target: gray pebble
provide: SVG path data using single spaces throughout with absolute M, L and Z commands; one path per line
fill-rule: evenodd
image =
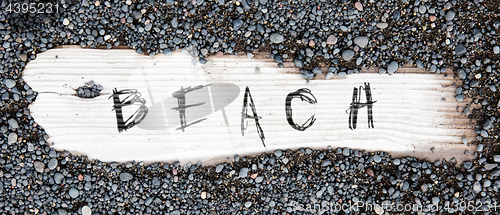
M 258 176 L 255 180 L 256 183 L 261 183 L 263 181 L 264 177 L 262 176 Z
M 481 184 L 477 181 L 476 181 L 473 186 L 473 190 L 477 193 L 481 191 L 482 191 L 482 189 Z
M 79 196 L 79 191 L 75 188 L 71 188 L 68 192 L 68 194 L 71 196 L 69 197 L 76 198 Z
M 481 136 L 484 137 L 488 137 L 489 136 L 487 131 L 483 130 L 481 130 Z
M 493 157 L 495 162 L 500 162 L 500 155 L 496 155 Z
M 247 176 L 249 169 L 247 168 L 242 168 L 239 173 L 239 177 L 242 178 L 248 177 Z
M 463 46 L 465 45 L 459 44 L 455 47 L 455 55 L 459 55 L 458 56 L 465 54 L 467 51 L 467 49 Z
M 243 20 L 239 19 L 237 19 L 233 21 L 233 29 L 236 31 L 240 29 L 243 25 L 244 24 Z
M 354 39 L 354 43 L 358 45 L 358 46 L 362 48 L 366 47 L 369 41 L 370 40 L 366 37 L 364 36 L 360 36 L 355 38 Z
M 133 175 L 129 173 L 123 172 L 125 173 L 121 173 L 120 176 L 120 180 L 123 181 L 128 181 L 132 179 L 133 179 Z
M 338 75 L 340 78 L 343 78 L 347 76 L 348 75 L 344 72 L 339 72 Z
M 455 12 L 450 10 L 450 12 L 449 10 L 445 16 L 445 19 L 448 21 L 452 20 L 455 16 Z
M 252 203 L 253 202 L 247 201 L 245 204 L 246 209 L 247 208 L 251 207 Z
M 334 74 L 330 72 L 328 72 L 325 77 L 325 79 L 329 80 L 330 79 L 334 77 Z
M 294 59 L 294 65 L 299 68 L 302 68 L 303 66 L 303 61 L 299 59 Z
M 312 71 L 314 74 L 322 74 L 322 70 L 318 67 L 314 67 Z
M 457 95 L 456 98 L 457 101 L 460 102 L 464 100 L 464 96 L 462 95 Z
M 381 162 L 381 157 L 378 155 L 374 155 L 373 158 L 374 161 L 378 163 Z
M 225 167 L 221 164 L 219 164 L 216 168 L 216 173 L 220 173 L 223 169 Z
M 64 176 L 60 173 L 55 173 L 54 176 L 54 182 L 57 184 L 63 183 L 62 182 L 64 178 Z
M 498 166 L 498 164 L 494 163 L 492 164 L 488 163 L 487 162 L 484 166 L 487 171 L 491 170 Z
M 83 206 L 81 210 L 82 211 L 82 215 L 91 215 L 92 213 L 91 208 L 88 206 Z
M 349 49 L 344 51 L 343 50 L 342 56 L 345 61 L 350 61 L 353 57 L 355 53 L 353 50 Z
M 344 148 L 343 151 L 343 155 L 345 156 L 349 156 L 350 155 L 350 151 L 349 148 Z
M 57 167 L 58 163 L 57 159 L 56 158 L 52 158 L 49 162 L 48 164 L 48 168 L 51 170 L 53 170 Z
M 500 52 L 500 47 L 498 46 L 494 46 L 493 49 L 494 54 L 499 54 Z
M 393 61 L 388 65 L 387 70 L 388 74 L 392 75 L 394 73 L 398 70 L 399 67 L 398 62 L 394 61 Z
M 327 39 L 326 43 L 330 45 L 336 44 L 338 40 L 338 38 L 336 36 L 332 35 L 330 35 Z
M 489 129 L 493 128 L 493 123 L 490 119 L 486 119 L 484 123 L 483 124 L 483 129 L 486 130 L 491 130 Z
M 14 80 L 10 79 L 4 79 L 3 83 L 4 83 L 7 88 L 9 89 L 13 88 L 16 84 L 16 82 Z
M 388 23 L 382 22 L 381 22 L 377 24 L 377 27 L 381 29 L 384 29 L 388 27 Z
M 42 173 L 43 172 L 45 167 L 44 163 L 39 161 L 35 161 L 34 164 L 35 170 L 40 173 Z
M 285 40 L 284 39 L 283 35 L 276 33 L 274 33 L 270 35 L 270 41 L 273 43 L 281 43 Z
M 463 80 L 466 79 L 467 75 L 465 71 L 462 69 L 461 68 L 458 72 L 458 74 L 459 78 Z

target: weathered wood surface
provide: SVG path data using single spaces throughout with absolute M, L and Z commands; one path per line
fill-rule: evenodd
M 87 155 L 91 158 L 106 161 L 170 161 L 193 162 L 202 161 L 206 164 L 221 161 L 236 154 L 250 155 L 282 149 L 341 147 L 347 147 L 371 151 L 380 150 L 399 156 L 410 155 L 433 160 L 454 157 L 459 161 L 471 158 L 472 153 L 464 154 L 465 149 L 472 152 L 476 148 L 462 143 L 462 138 L 475 139 L 473 127 L 462 111 L 468 101 L 457 102 L 455 96 L 456 82 L 451 73 L 435 75 L 416 68 L 402 68 L 394 75 L 380 75 L 373 69 L 342 78 L 336 77 L 324 81 L 324 74 L 319 75 L 307 85 L 299 70 L 286 63 L 284 68 L 278 68 L 274 61 L 259 56 L 253 59 L 235 56 L 211 57 L 213 64 L 209 69 L 200 64 L 193 66 L 191 57 L 178 52 L 170 56 L 158 55 L 153 58 L 137 54 L 132 50 L 121 49 L 115 50 L 85 49 L 70 47 L 45 51 L 26 66 L 23 77 L 32 88 L 39 93 L 35 102 L 30 106 L 31 114 L 49 135 L 54 148 Z M 182 88 L 210 84 L 225 83 L 237 85 L 237 97 L 221 110 L 214 109 L 209 115 L 203 111 L 213 108 L 218 95 L 210 95 L 210 89 L 206 98 L 190 98 L 190 93 L 186 93 L 186 104 L 205 99 L 206 107 L 186 108 L 187 119 L 192 122 L 199 116 L 207 119 L 181 130 L 176 130 L 179 124 L 176 110 L 177 100 L 171 95 Z M 117 128 L 112 96 L 114 89 L 137 89 L 142 95 L 149 110 L 148 117 L 138 125 L 120 133 Z M 352 100 L 353 88 L 361 86 L 366 82 L 370 83 L 373 100 L 373 114 L 374 128 L 368 128 L 366 107 L 359 109 L 357 129 L 349 129 L 347 110 Z M 292 100 L 293 120 L 300 125 L 314 114 L 316 119 L 314 125 L 304 131 L 295 130 L 288 124 L 285 113 L 285 99 L 288 94 L 301 88 L 308 88 L 318 101 L 315 105 L 296 99 Z M 265 136 L 265 148 L 257 132 L 254 120 L 249 120 L 243 137 L 241 130 L 241 114 L 246 85 L 248 86 L 258 114 L 261 118 L 260 124 Z M 83 99 L 76 96 L 75 89 L 92 80 L 104 87 L 100 97 L 92 99 Z M 360 102 L 366 101 L 363 90 Z M 260 74 L 256 74 L 255 67 L 260 67 Z M 161 102 L 163 109 L 156 108 Z M 129 115 L 136 110 L 127 110 Z M 253 115 L 249 107 L 248 114 Z

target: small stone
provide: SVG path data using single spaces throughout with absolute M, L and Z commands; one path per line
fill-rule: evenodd
M 172 50 L 169 48 L 165 49 L 164 48 L 163 52 L 165 56 L 169 56 L 172 55 Z
M 245 204 L 246 209 L 247 208 L 251 207 L 252 203 L 253 202 L 247 201 Z
M 489 129 L 493 128 L 493 124 L 491 120 L 490 119 L 486 119 L 484 123 L 483 124 L 483 129 L 486 130 L 491 130 Z
M 278 158 L 282 156 L 282 151 L 280 150 L 276 150 L 274 153 L 274 155 Z
M 339 72 L 338 75 L 340 78 L 345 78 L 347 76 L 346 72 Z
M 499 54 L 500 52 L 500 47 L 498 46 L 494 46 L 493 49 L 494 54 Z
M 308 80 L 312 79 L 313 77 L 314 79 L 314 73 L 310 72 L 312 71 L 306 70 L 302 70 L 301 73 L 302 77 Z
M 398 70 L 399 67 L 398 62 L 394 61 L 390 63 L 387 69 L 388 74 L 392 75 L 394 73 Z
M 335 44 L 336 44 L 338 40 L 336 36 L 332 35 L 330 35 L 327 39 L 326 43 L 330 45 Z
M 367 37 L 363 36 L 358 36 L 360 37 L 356 37 L 354 40 L 354 43 L 358 45 L 358 46 L 362 48 L 366 47 L 367 43 L 368 45 L 369 39 Z
M 429 15 L 429 19 L 431 22 L 435 22 L 437 18 L 436 16 L 432 15 L 430 17 Z
M 111 37 L 110 35 L 105 35 L 104 38 L 105 41 L 109 40 Z
M 262 176 L 258 176 L 255 180 L 256 183 L 261 183 L 263 181 L 264 177 Z
M 254 56 L 255 55 L 251 53 L 247 53 L 247 58 L 252 59 Z
M 383 207 L 377 204 L 374 206 L 374 210 L 377 215 L 381 215 L 384 214 L 385 211 L 384 210 L 385 205 L 384 207 Z
M 133 179 L 133 175 L 129 173 L 121 173 L 120 176 L 120 180 L 123 181 L 128 181 L 132 179 Z
M 276 33 L 274 33 L 270 35 L 270 41 L 273 43 L 282 43 L 284 41 L 284 37 L 280 34 Z
M 440 199 L 437 197 L 432 197 L 432 203 L 436 205 L 440 202 Z
M 68 192 L 68 194 L 71 196 L 69 197 L 76 198 L 79 196 L 79 191 L 75 188 L 71 188 Z
M 294 59 L 294 65 L 299 68 L 302 68 L 303 66 L 303 61 L 299 59 Z
M 343 50 L 342 56 L 345 61 L 350 61 L 353 57 L 355 53 L 353 50 L 349 49 L 344 51 Z
M 203 199 L 206 199 L 207 197 L 207 193 L 206 192 L 202 192 L 200 196 L 202 200 Z
M 487 171 L 491 170 L 498 166 L 498 164 L 494 163 L 495 164 L 486 163 L 484 166 Z
M 243 25 L 244 24 L 243 20 L 242 20 L 238 18 L 239 19 L 234 20 L 233 23 L 233 29 L 236 31 L 240 29 Z
M 484 137 L 488 137 L 489 136 L 487 131 L 483 130 L 481 130 L 481 136 Z
M 314 67 L 312 71 L 314 74 L 322 74 L 322 70 L 318 67 Z
M 309 46 L 312 47 L 316 46 L 315 45 L 315 44 L 314 40 L 310 40 L 309 42 Z
M 10 133 L 8 136 L 8 141 L 7 141 L 9 145 L 15 143 L 17 141 L 18 137 L 16 133 Z
M 497 170 L 492 171 L 490 175 L 494 177 L 499 176 L 500 176 L 500 169 L 495 169 Z
M 19 57 L 21 60 L 25 62 L 27 59 L 27 55 L 25 54 L 20 54 Z
M 455 16 L 455 12 L 450 10 L 450 12 L 449 10 L 445 16 L 445 19 L 448 21 L 452 20 Z
M 363 11 L 363 6 L 360 2 L 356 2 L 355 5 L 356 9 L 360 11 Z
M 92 213 L 91 209 L 89 209 L 91 208 L 87 206 L 83 206 L 81 212 L 82 210 L 82 215 L 91 215 Z
M 343 155 L 347 157 L 348 156 L 350 155 L 350 150 L 348 148 L 344 148 L 343 151 Z
M 463 144 L 467 144 L 468 142 L 467 138 L 465 137 L 463 137 L 462 140 Z
M 255 72 L 256 74 L 260 74 L 261 73 L 261 69 L 259 67 L 255 67 Z
M 378 155 L 374 155 L 373 160 L 378 163 L 381 162 L 381 157 Z
M 221 164 L 219 164 L 216 168 L 216 173 L 220 173 L 223 169 L 225 167 Z
M 426 10 L 427 12 L 427 7 L 426 9 L 425 5 L 421 5 L 419 8 L 419 12 L 422 14 L 425 14 Z
M 456 99 L 458 102 L 462 102 L 464 100 L 464 96 L 460 94 L 461 95 L 457 95 L 456 98 Z
M 66 26 L 70 24 L 70 21 L 66 18 L 64 18 L 63 22 L 63 26 L 64 25 Z
M 249 169 L 247 168 L 242 168 L 239 173 L 239 177 L 242 178 L 248 177 L 247 176 Z
M 64 178 L 64 176 L 60 173 L 55 173 L 54 176 L 54 181 L 56 184 L 60 184 Z
M 465 54 L 467 51 L 465 47 L 461 44 L 458 44 L 455 48 L 455 55 L 459 55 L 457 56 Z
M 43 173 L 45 167 L 44 163 L 39 161 L 35 161 L 34 164 L 35 170 L 40 173 Z
M 461 68 L 458 72 L 458 74 L 459 78 L 463 80 L 466 79 L 467 75 L 465 71 L 462 69 Z
M 494 158 L 494 161 L 498 163 L 499 161 L 500 163 L 500 155 L 496 155 L 492 158 Z
M 58 163 L 57 159 L 56 158 L 52 158 L 49 162 L 48 164 L 48 168 L 51 170 L 53 170 L 57 167 Z
M 325 77 L 326 80 L 328 80 L 334 77 L 334 74 L 330 72 L 328 72 Z
M 4 80 L 3 82 L 5 86 L 9 89 L 13 88 L 16 84 L 16 82 L 14 80 L 10 79 L 4 79 Z
M 380 23 L 378 23 L 377 26 L 378 28 L 383 29 L 387 28 L 388 27 L 388 23 L 382 22 Z
M 481 184 L 477 181 L 476 181 L 473 186 L 473 190 L 477 193 L 481 191 L 482 189 Z

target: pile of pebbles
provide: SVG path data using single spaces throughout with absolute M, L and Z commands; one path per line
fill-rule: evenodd
M 234 214 L 301 214 L 293 202 L 300 204 L 346 203 L 385 204 L 439 205 L 438 212 L 457 210 L 465 214 L 479 213 L 497 214 L 499 202 L 500 150 L 498 138 L 500 98 L 499 93 L 500 51 L 498 37 L 500 29 L 500 5 L 497 0 L 449 1 L 414 0 L 386 1 L 367 0 L 358 2 L 344 1 L 298 0 L 283 2 L 264 0 L 172 0 L 160 1 L 146 0 L 122 1 L 60 0 L 58 14 L 17 14 L 2 10 L 0 17 L 0 96 L 0 197 L 0 214 Z M 250 158 L 241 158 L 213 167 L 197 165 L 125 163 L 108 163 L 54 150 L 46 142 L 47 134 L 33 119 L 28 108 L 38 95 L 21 78 L 25 64 L 37 58 L 36 54 L 58 46 L 73 44 L 92 48 L 101 47 L 128 46 L 138 53 L 153 56 L 161 53 L 168 55 L 181 48 L 196 58 L 195 63 L 206 63 L 206 56 L 243 53 L 252 58 L 256 52 L 268 52 L 280 67 L 284 61 L 292 61 L 301 71 L 302 76 L 308 80 L 323 72 L 320 67 L 328 67 L 326 77 L 351 75 L 369 67 L 380 68 L 380 73 L 394 74 L 402 65 L 412 65 L 439 74 L 451 68 L 463 84 L 456 92 L 458 101 L 472 99 L 471 106 L 460 110 L 475 122 L 478 136 L 475 140 L 464 139 L 464 144 L 477 144 L 477 159 L 455 166 L 454 160 L 431 162 L 408 157 L 394 160 L 384 152 L 371 153 L 342 149 L 279 151 Z M 363 214 L 408 214 L 403 211 L 378 210 L 348 211 Z M 10 1 L 2 1 L 1 7 L 6 8 Z
M 84 86 L 79 87 L 75 90 L 77 94 L 76 95 L 81 98 L 93 98 L 98 97 L 103 89 L 102 85 L 96 84 L 95 85 L 94 81 L 88 81 L 90 82 L 86 82 Z

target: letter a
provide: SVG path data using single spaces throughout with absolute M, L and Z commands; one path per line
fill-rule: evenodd
M 255 121 L 257 131 L 262 142 L 264 147 L 266 147 L 265 142 L 264 143 L 265 138 L 264 133 L 260 125 L 259 121 L 262 117 L 258 116 L 257 113 L 254 102 L 250 93 L 249 87 L 247 86 L 245 91 L 243 105 L 241 115 L 241 132 L 243 137 L 244 135 L 244 131 L 248 125 L 248 121 L 246 121 L 248 119 L 254 119 Z M 249 105 L 253 113 L 253 116 L 249 115 L 248 114 L 247 104 Z M 248 100 L 249 98 L 250 102 L 248 104 Z M 245 124 L 245 120 L 246 122 L 246 126 Z

